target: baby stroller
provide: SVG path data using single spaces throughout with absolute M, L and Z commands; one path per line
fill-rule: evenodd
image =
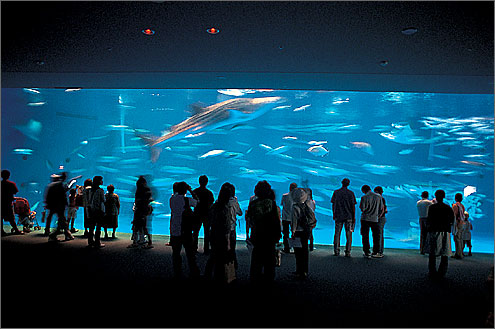
M 18 221 L 17 225 L 23 225 L 23 231 L 27 233 L 31 232 L 31 229 L 40 230 L 41 228 L 36 218 L 36 212 L 30 210 L 29 202 L 26 198 L 16 197 L 14 201 L 14 211 L 18 216 Z

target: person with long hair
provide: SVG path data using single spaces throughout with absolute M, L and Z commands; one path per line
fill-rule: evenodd
M 251 202 L 248 208 L 248 214 L 251 231 L 250 239 L 253 245 L 251 260 L 250 277 L 253 282 L 258 282 L 262 281 L 269 282 L 273 281 L 275 277 L 276 253 L 276 244 L 280 240 L 281 236 L 280 212 L 274 199 L 274 194 L 268 181 L 259 181 L 255 188 L 254 193 L 257 198 Z
M 210 234 L 211 252 L 205 268 L 205 277 L 208 278 L 214 277 L 216 281 L 222 282 L 225 278 L 224 267 L 228 260 L 230 244 L 229 246 L 231 227 L 231 213 L 229 203 L 233 195 L 232 190 L 229 183 L 224 183 L 221 188 L 216 201 L 210 208 L 208 215 L 208 222 L 210 226 Z

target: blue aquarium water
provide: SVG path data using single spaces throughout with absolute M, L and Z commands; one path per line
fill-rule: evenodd
M 267 180 L 275 190 L 278 203 L 291 182 L 313 189 L 318 223 L 314 233 L 316 243 L 332 244 L 334 227 L 330 199 L 344 177 L 348 177 L 359 204 L 361 185 L 382 186 L 388 206 L 385 248 L 419 248 L 419 231 L 416 204 L 423 189 L 433 195 L 436 189 L 445 189 L 447 196 L 446 201 L 451 205 L 457 192 L 465 194 L 464 203 L 472 221 L 473 252 L 493 252 L 493 203 L 494 95 L 437 94 L 427 93 L 255 90 L 87 90 L 25 88 L 21 89 L 2 89 L 2 169 L 10 169 L 20 191 L 17 196 L 26 197 L 39 216 L 43 206 L 42 195 L 52 173 L 69 171 L 69 177 L 84 176 L 76 182 L 82 186 L 84 179 L 99 175 L 104 176 L 104 185 L 113 184 L 122 202 L 118 231 L 130 232 L 135 181 L 138 175 L 148 175 L 156 202 L 152 222 L 153 234 L 169 234 L 170 209 L 168 204 L 173 182 L 184 180 L 194 188 L 198 186 L 198 177 L 205 173 L 209 178 L 209 187 L 216 196 L 222 184 L 227 181 L 235 185 L 242 210 L 246 210 L 255 185 L 260 180 Z M 245 218 L 239 218 L 238 239 L 245 237 Z M 361 246 L 358 221 L 353 241 L 356 246 Z M 76 226 L 81 229 L 83 213 L 79 208 Z

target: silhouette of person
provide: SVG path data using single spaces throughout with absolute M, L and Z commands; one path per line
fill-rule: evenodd
M 333 240 L 334 248 L 334 256 L 340 256 L 340 238 L 342 229 L 344 226 L 346 239 L 345 254 L 346 257 L 351 257 L 352 239 L 352 235 L 355 225 L 355 211 L 356 199 L 354 193 L 348 189 L 351 181 L 347 178 L 342 179 L 342 187 L 334 191 L 331 198 L 333 217 L 335 223 L 334 242 Z
M 206 187 L 208 183 L 208 178 L 205 174 L 199 177 L 199 182 L 200 186 L 193 191 L 198 198 L 199 202 L 195 209 L 195 213 L 199 218 L 199 226 L 193 227 L 193 245 L 196 251 L 198 250 L 198 235 L 202 225 L 203 225 L 204 237 L 203 251 L 206 256 L 209 252 L 210 236 L 208 220 L 208 212 L 210 208 L 214 201 L 214 197 L 212 192 L 208 189 Z
M 219 282 L 223 282 L 225 278 L 225 272 L 224 267 L 229 261 L 228 252 L 230 247 L 229 243 L 231 228 L 231 210 L 229 206 L 230 201 L 233 195 L 229 183 L 224 183 L 221 188 L 217 199 L 214 204 L 210 207 L 208 215 L 208 222 L 210 226 L 211 252 L 205 268 L 205 277 L 209 279 L 214 274 L 214 279 Z
M 235 186 L 227 182 L 227 186 L 231 191 L 230 199 L 228 203 L 229 211 L 230 228 L 229 241 L 229 258 L 233 259 L 234 263 L 235 269 L 238 269 L 238 262 L 236 254 L 236 250 L 237 234 L 236 230 L 237 222 L 237 215 L 241 217 L 243 213 L 241 209 L 236 196 L 235 195 Z
M 455 217 L 455 222 L 453 226 L 453 230 L 452 233 L 454 236 L 455 249 L 455 253 L 454 257 L 457 259 L 463 259 L 463 236 L 462 238 L 463 233 L 462 229 L 464 225 L 465 221 L 464 212 L 465 214 L 465 208 L 463 204 L 462 205 L 463 195 L 460 193 L 456 193 L 455 198 L 456 203 L 452 204 L 452 209 L 454 213 Z
M 251 257 L 250 277 L 253 282 L 270 282 L 274 280 L 275 276 L 276 254 L 276 243 L 281 239 L 281 232 L 280 213 L 274 198 L 274 194 L 269 183 L 265 180 L 257 183 L 253 192 L 257 198 L 250 203 L 247 214 L 251 231 L 250 239 L 253 245 Z
M 105 195 L 105 222 L 104 231 L 105 233 L 104 238 L 107 240 L 108 236 L 107 228 L 112 228 L 113 230 L 112 234 L 112 238 L 115 238 L 116 229 L 118 226 L 118 218 L 120 210 L 120 200 L 118 194 L 114 193 L 115 187 L 111 184 L 107 186 L 107 192 Z
M 68 216 L 68 226 L 72 227 L 70 228 L 71 233 L 76 233 L 78 230 L 74 228 L 74 224 L 77 214 L 78 207 L 76 205 L 76 192 L 77 192 L 75 188 L 74 188 L 70 190 L 69 201 Z
M 315 213 L 316 203 L 313 199 L 312 194 L 312 189 L 310 188 L 304 188 L 307 194 L 307 200 L 306 202 L 313 212 L 314 213 Z M 313 228 L 310 229 L 309 238 L 309 251 L 313 251 L 314 249 L 314 245 Z
M 283 194 L 281 202 L 282 210 L 282 228 L 283 238 L 284 250 L 283 248 L 284 253 L 290 253 L 289 239 L 290 235 L 290 227 L 292 215 L 292 200 L 291 193 L 297 186 L 296 182 L 289 185 L 289 193 Z
M 374 188 L 374 192 L 378 194 L 382 197 L 383 207 L 382 211 L 379 215 L 378 220 L 378 225 L 380 236 L 380 243 L 378 253 L 382 256 L 383 256 L 384 246 L 384 228 L 386 221 L 386 219 L 385 214 L 388 213 L 385 197 L 384 199 L 383 194 L 383 188 L 380 186 L 378 186 Z
M 65 241 L 74 239 L 68 228 L 68 224 L 66 220 L 65 214 L 65 210 L 68 205 L 66 193 L 67 189 L 64 185 L 64 181 L 66 180 L 67 176 L 65 172 L 63 172 L 55 178 L 54 176 L 54 181 L 48 185 L 46 196 L 46 205 L 49 210 L 49 214 L 47 218 L 47 226 L 49 230 L 49 224 L 54 214 L 58 215 L 57 216 L 57 227 L 55 231 L 49 234 L 48 241 L 58 241 L 57 235 L 63 232 L 65 236 Z
M 455 220 L 454 212 L 450 206 L 444 203 L 445 193 L 442 189 L 435 191 L 436 203 L 429 206 L 427 220 L 428 242 L 429 250 L 426 251 L 429 253 L 429 259 L 428 266 L 430 278 L 441 278 L 445 276 L 448 266 L 448 258 L 451 254 L 450 236 L 451 228 Z M 436 256 L 442 256 L 438 270 L 436 268 Z
M 426 252 L 426 239 L 427 235 L 426 220 L 428 213 L 428 207 L 434 203 L 430 200 L 428 200 L 429 194 L 427 191 L 423 191 L 421 195 L 422 199 L 417 202 L 417 208 L 419 217 L 420 235 L 420 252 L 423 256 Z
M 192 228 L 186 221 L 191 219 L 189 218 L 183 218 L 183 215 L 186 210 L 189 210 L 189 215 L 192 215 L 192 211 L 190 207 L 197 207 L 197 200 L 194 198 L 186 197 L 188 190 L 194 197 L 195 195 L 190 186 L 185 182 L 179 182 L 176 187 L 176 193 L 173 194 L 169 200 L 171 212 L 170 229 L 170 242 L 172 246 L 172 254 L 174 274 L 176 278 L 180 278 L 182 275 L 182 260 L 181 253 L 182 247 L 184 247 L 188 261 L 190 276 L 193 278 L 199 278 L 199 269 L 196 261 L 193 243 Z
M 84 225 L 85 231 L 83 235 L 83 237 L 88 238 L 89 234 L 90 225 L 89 212 L 89 194 L 92 184 L 92 179 L 89 178 L 84 181 L 83 199 L 84 215 Z
M 371 188 L 367 185 L 363 185 L 361 190 L 364 195 L 361 198 L 360 204 L 361 214 L 361 231 L 364 256 L 367 258 L 379 258 L 384 257 L 379 252 L 379 247 L 381 238 L 378 226 L 378 217 L 383 210 L 383 204 L 381 196 L 371 191 Z M 371 227 L 373 242 L 373 254 L 370 254 L 369 231 Z
M 101 228 L 103 224 L 105 211 L 104 200 L 104 190 L 99 186 L 103 184 L 103 176 L 94 176 L 92 186 L 89 192 L 89 201 L 88 205 L 89 215 L 89 220 L 90 224 L 88 238 L 88 247 L 101 248 L 105 246 L 105 244 L 101 243 Z
M 134 231 L 134 243 L 128 247 L 136 247 L 140 245 L 144 248 L 152 248 L 152 241 L 148 233 L 147 228 L 147 217 L 152 213 L 152 208 L 150 204 L 153 200 L 152 196 L 152 192 L 144 176 L 139 176 L 139 177 L 136 183 L 136 187 L 134 209 L 133 225 Z M 145 237 L 146 234 L 148 237 L 148 241 L 146 244 Z
M 312 209 L 310 200 L 308 200 L 308 195 L 306 190 L 302 188 L 296 188 L 292 194 L 293 200 L 292 223 L 292 237 L 296 239 L 300 240 L 301 246 L 299 247 L 294 247 L 294 251 L 296 260 L 296 271 L 293 273 L 301 279 L 306 279 L 309 271 L 309 250 L 308 245 L 310 233 L 312 229 L 316 224 L 316 220 Z
M 15 219 L 15 215 L 13 205 L 14 195 L 18 193 L 18 189 L 15 183 L 9 180 L 11 174 L 9 170 L 5 169 L 1 171 L 2 182 L 1 180 L 1 218 L 2 236 L 7 235 L 3 228 L 3 222 L 4 220 L 9 222 L 15 234 L 25 234 L 19 230 L 16 224 Z

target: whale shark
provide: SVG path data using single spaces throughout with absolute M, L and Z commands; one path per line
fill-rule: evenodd
M 156 162 L 162 149 L 157 147 L 168 142 L 179 139 L 199 136 L 209 131 L 217 128 L 252 120 L 259 117 L 269 111 L 277 104 L 286 100 L 281 97 L 261 97 L 259 98 L 239 98 L 231 99 L 205 107 L 195 105 L 191 105 L 194 114 L 185 120 L 171 127 L 160 136 L 147 135 L 143 134 L 136 134 L 146 145 L 151 147 L 152 157 L 152 162 Z

